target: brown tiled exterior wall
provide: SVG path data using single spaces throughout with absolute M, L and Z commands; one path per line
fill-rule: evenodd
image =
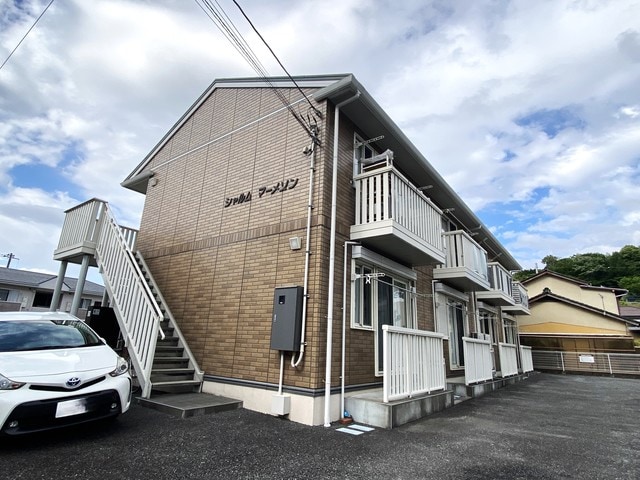
M 272 114 L 283 107 L 272 92 L 265 88 L 217 88 L 157 153 L 148 167 L 154 170 L 157 184 L 148 188 L 137 244 L 205 374 L 260 382 L 277 383 L 280 363 L 279 352 L 270 349 L 273 291 L 276 286 L 303 285 L 310 159 L 302 153 L 311 140 L 287 110 Z M 324 389 L 327 317 L 334 109 L 324 103 L 317 105 L 324 117 L 319 123 L 321 145 L 317 148 L 314 187 L 305 358 L 297 370 L 286 365 L 284 383 L 288 385 L 313 389 Z M 342 311 L 343 246 L 354 218 L 355 199 L 352 184 L 352 157 L 355 126 L 342 116 L 340 121 L 338 175 L 337 227 L 333 321 L 333 385 L 339 385 Z M 375 374 L 374 332 L 347 328 L 346 347 L 347 356 L 346 381 L 348 385 L 367 384 L 382 381 Z M 432 298 L 425 296 L 417 299 L 418 327 L 430 330 L 434 328 Z M 418 267 L 417 292 L 431 293 L 431 267 Z M 303 249 L 290 251 L 288 238 L 301 236 Z M 251 200 L 226 206 L 229 200 L 251 193 Z M 288 181 L 291 188 L 273 193 L 264 191 Z M 299 91 L 281 90 L 292 102 L 300 98 Z M 241 129 L 245 125 L 269 114 L 268 118 Z M 351 324 L 347 307 L 347 326 Z M 347 288 L 349 306 L 351 288 Z

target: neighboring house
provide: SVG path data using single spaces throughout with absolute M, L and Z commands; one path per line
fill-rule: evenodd
M 621 315 L 618 299 L 627 292 L 623 289 L 589 285 L 580 280 L 550 271 L 544 270 L 523 282 L 530 294 L 529 302 L 531 315 L 526 317 L 518 317 L 521 343 L 539 350 L 555 350 L 581 352 L 616 352 L 625 353 L 634 351 L 632 329 L 638 326 L 638 322 Z
M 634 337 L 634 343 L 637 351 L 640 347 L 640 308 L 633 306 L 625 306 L 621 305 L 619 308 L 620 312 L 620 316 L 628 320 L 636 322 L 636 325 L 629 328 L 630 331 Z
M 57 279 L 56 275 L 16 269 L 0 267 L 0 311 L 44 311 L 51 310 L 53 294 Z M 82 311 L 78 313 L 83 318 L 86 311 L 89 307 L 102 300 L 105 287 L 86 280 L 83 290 L 79 307 Z M 76 290 L 77 278 L 64 277 L 62 292 L 55 309 L 68 312 L 70 311 L 74 294 Z
M 301 423 L 326 425 L 341 417 L 345 390 L 347 408 L 353 411 L 356 394 L 368 390 L 386 406 L 396 399 L 440 394 L 446 407 L 453 402 L 446 378 L 474 384 L 517 375 L 521 364 L 516 316 L 528 314 L 526 289 L 512 280 L 510 272 L 522 268 L 352 75 L 296 77 L 305 97 L 289 78 L 216 80 L 123 182 L 123 186 L 146 195 L 139 233 L 130 229 L 119 229 L 106 203 L 93 199 L 68 211 L 55 259 L 89 265 L 96 259 L 119 320 L 125 333 L 144 396 L 178 385 L 177 363 L 167 355 L 181 356 L 182 367 L 190 376 L 182 386 L 202 386 L 204 391 L 242 399 L 246 408 L 282 415 Z M 273 85 L 308 125 L 306 132 L 273 92 Z M 356 420 L 375 424 L 374 419 L 360 417 Z

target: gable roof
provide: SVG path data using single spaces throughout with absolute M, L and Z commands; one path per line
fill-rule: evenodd
M 350 119 L 367 138 L 384 137 L 372 143 L 381 151 L 388 149 L 394 151 L 394 165 L 418 185 L 431 187 L 428 191 L 430 198 L 445 211 L 447 216 L 463 230 L 481 232 L 476 240 L 488 253 L 489 261 L 498 261 L 508 270 L 521 270 L 521 266 L 510 253 L 497 239 L 435 169 L 352 74 L 301 76 L 293 77 L 301 88 L 318 88 L 311 97 L 318 102 L 326 100 L 331 102 L 335 105 L 354 96 L 355 100 L 341 107 L 341 113 Z M 219 79 L 214 81 L 142 161 L 120 185 L 142 193 L 146 192 L 146 187 L 153 173 L 145 170 L 153 158 L 167 142 L 209 96 L 218 88 L 269 88 L 271 84 L 284 88 L 296 88 L 288 77 L 271 77 L 268 82 L 260 78 Z
M 580 288 L 598 290 L 605 290 L 613 293 L 617 296 L 624 295 L 629 292 L 625 289 L 615 287 L 597 286 L 591 285 L 580 279 L 545 269 L 535 275 L 524 280 L 521 282 L 525 285 L 533 281 L 546 276 L 550 277 L 554 277 L 579 286 Z
M 558 295 L 551 292 L 544 292 L 529 299 L 529 307 L 531 308 L 534 304 L 543 302 L 544 301 L 557 301 L 581 310 L 602 315 L 607 318 L 625 323 L 629 326 L 636 327 L 640 325 L 640 321 L 622 317 L 622 316 L 614 314 L 574 300 L 569 298 Z
M 0 267 L 0 284 L 20 287 L 49 290 L 53 290 L 47 283 L 56 281 L 57 275 L 43 273 L 9 268 L 4 268 Z M 104 291 L 104 287 L 91 281 L 86 280 L 84 286 L 83 293 L 91 295 L 102 295 Z M 78 280 L 71 277 L 64 277 L 64 285 L 68 288 L 62 290 L 69 292 L 75 292 Z

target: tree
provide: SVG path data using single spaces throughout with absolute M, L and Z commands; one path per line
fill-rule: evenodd
M 625 276 L 620 279 L 619 283 L 621 287 L 628 290 L 630 294 L 635 296 L 640 294 L 640 276 Z

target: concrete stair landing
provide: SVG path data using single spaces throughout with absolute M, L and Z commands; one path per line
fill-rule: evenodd
M 178 394 L 163 394 L 146 398 L 139 397 L 135 400 L 142 406 L 158 410 L 181 418 L 214 413 L 241 408 L 243 404 L 241 401 L 220 396 L 203 393 L 182 393 Z

